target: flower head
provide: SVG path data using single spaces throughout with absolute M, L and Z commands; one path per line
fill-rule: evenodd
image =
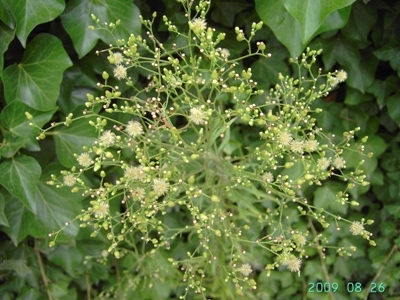
M 270 172 L 266 172 L 263 176 L 263 180 L 268 183 L 273 182 L 274 178 L 273 174 Z
M 134 121 L 132 120 L 127 123 L 125 131 L 133 138 L 139 135 L 143 134 L 143 128 L 142 123 L 141 125 L 138 121 Z
M 114 63 L 117 65 L 121 65 L 119 64 L 123 63 L 123 61 L 124 57 L 123 57 L 122 53 L 118 52 L 114 52 L 116 53 L 113 53 L 113 57 Z
M 80 154 L 78 158 L 77 159 L 78 163 L 83 167 L 87 167 L 91 165 L 93 162 L 90 157 L 89 153 L 85 152 L 81 154 Z
M 243 275 L 247 277 L 248 276 L 252 273 L 252 269 L 250 264 L 246 263 L 245 264 L 241 264 L 243 265 L 239 268 L 239 270 Z
M 116 139 L 116 135 L 112 132 L 109 130 L 105 130 L 100 137 L 100 144 L 101 142 L 104 146 L 105 147 L 109 147 L 113 145 L 115 143 Z
M 92 203 L 93 207 L 92 210 L 96 218 L 103 218 L 108 214 L 109 206 L 105 201 L 99 201 L 101 202 L 94 201 L 94 203 Z
M 63 177 L 63 181 L 64 185 L 69 186 L 73 186 L 76 182 L 76 177 L 72 174 L 68 174 Z
M 142 166 L 136 167 L 130 166 L 126 168 L 124 174 L 127 180 L 130 181 L 140 180 L 140 181 L 144 180 L 144 179 L 146 175 Z
M 300 272 L 301 265 L 302 261 L 300 258 L 292 257 L 290 258 L 288 258 L 283 261 L 283 265 L 287 267 L 291 272 Z
M 362 234 L 363 230 L 364 232 L 364 228 L 363 224 L 358 221 L 354 221 L 351 225 L 350 228 L 350 232 L 354 235 L 358 235 Z
M 342 82 L 346 81 L 347 79 L 347 74 L 344 70 L 340 70 L 339 72 L 338 70 L 336 77 L 339 83 Z
M 202 109 L 198 107 L 193 107 L 195 108 L 191 108 L 190 111 L 189 119 L 194 123 L 198 125 L 204 122 L 206 115 L 204 111 L 202 111 Z
M 114 77 L 118 79 L 118 80 L 125 79 L 127 76 L 127 69 L 121 65 L 117 65 L 114 69 L 114 71 L 113 69 Z
M 304 147 L 306 151 L 311 152 L 316 151 L 318 147 L 318 141 L 314 140 L 308 140 L 304 142 Z
M 156 195 L 160 196 L 164 194 L 168 191 L 169 187 L 169 182 L 162 178 L 155 178 L 153 181 L 153 189 L 156 194 Z
M 338 169 L 346 168 L 345 167 L 345 160 L 341 157 L 340 156 L 336 157 L 333 161 L 333 166 Z
M 135 188 L 132 192 L 132 196 L 133 198 L 137 198 L 139 200 L 143 200 L 146 194 L 146 192 L 144 188 Z
M 281 132 L 278 136 L 278 139 L 280 143 L 284 146 L 287 146 L 292 142 L 293 138 L 292 140 L 292 135 L 286 131 Z
M 329 167 L 330 163 L 329 159 L 325 157 L 321 157 L 323 158 L 318 159 L 317 164 L 318 162 L 318 166 L 321 170 L 325 170 Z
M 291 151 L 295 152 L 296 153 L 302 154 L 303 152 L 304 146 L 304 142 L 300 140 L 293 140 L 292 142 L 291 140 L 290 147 Z
M 202 32 L 206 29 L 206 26 L 207 24 L 205 20 L 201 18 L 196 18 L 192 20 L 189 25 L 191 30 L 196 34 L 198 34 Z

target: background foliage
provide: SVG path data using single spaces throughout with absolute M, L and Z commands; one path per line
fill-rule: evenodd
M 53 249 L 48 248 L 48 234 L 72 220 L 86 202 L 79 195 L 47 185 L 50 175 L 75 163 L 71 153 L 80 153 L 83 146 L 93 142 L 94 133 L 78 122 L 56 130 L 46 140 L 37 140 L 38 129 L 30 126 L 24 113 L 29 111 L 37 125 L 46 127 L 50 122 L 64 120 L 69 113 L 82 111 L 88 93 L 101 93 L 96 87 L 103 70 L 112 71 L 103 57 L 93 54 L 113 41 L 106 32 L 88 30 L 88 26 L 93 25 L 90 14 L 111 22 L 120 19 L 122 24 L 114 34 L 123 39 L 131 33 L 139 34 L 142 30 L 138 15 L 149 16 L 156 10 L 159 16 L 167 15 L 174 24 L 185 26 L 186 19 L 179 3 L 174 0 L 140 1 L 119 0 L 85 1 L 74 0 L 68 1 L 58 0 L 14 1 L 0 0 L 0 76 L 1 105 L 0 216 L 1 234 L 0 263 L 0 299 L 74 299 L 93 298 L 111 289 L 131 300 L 134 286 L 135 299 L 170 299 L 178 292 L 172 280 L 130 276 L 129 260 L 116 260 L 101 264 L 84 258 L 88 256 L 99 257 L 106 242 L 104 237 L 90 238 L 88 233 L 73 222 L 59 237 L 63 243 Z M 350 241 L 359 247 L 352 257 L 337 257 L 335 252 L 327 252 L 323 263 L 318 253 L 314 253 L 303 269 L 301 277 L 285 271 L 272 273 L 270 278 L 260 271 L 256 276 L 259 288 L 255 293 L 256 299 L 323 299 L 367 299 L 370 282 L 385 283 L 385 294 L 369 294 L 370 299 L 397 299 L 400 295 L 399 217 L 400 171 L 399 165 L 400 83 L 400 3 L 393 0 L 373 1 L 348 0 L 334 1 L 297 1 L 286 0 L 212 1 L 209 25 L 228 33 L 223 46 L 239 53 L 246 51 L 236 44 L 235 25 L 250 32 L 252 22 L 263 20 L 266 25 L 257 34 L 255 40 L 265 42 L 272 58 L 246 61 L 260 87 L 268 89 L 278 81 L 278 72 L 291 74 L 292 70 L 288 63 L 289 57 L 299 56 L 306 46 L 323 50 L 319 64 L 324 70 L 345 69 L 349 75 L 348 81 L 316 105 L 325 109 L 318 117 L 321 126 L 333 133 L 339 133 L 357 126 L 361 127 L 360 136 L 368 135 L 367 152 L 373 151 L 375 155 L 365 166 L 371 185 L 356 189 L 352 195 L 361 205 L 346 212 L 356 218 L 375 219 L 375 224 L 369 228 L 378 246 L 371 248 L 363 239 Z M 342 288 L 334 294 L 308 293 L 309 282 L 338 282 Z M 334 192 L 336 182 L 308 193 L 323 202 Z M 159 38 L 171 43 L 168 30 L 160 19 L 156 19 Z M 347 282 L 361 282 L 364 288 L 362 292 L 350 294 L 345 289 Z M 160 268 L 168 263 L 166 254 L 160 256 L 148 270 Z M 333 243 L 343 232 L 332 230 L 328 239 Z M 235 143 L 246 144 L 246 136 L 235 135 Z M 141 74 L 133 74 L 133 78 L 140 83 Z M 354 157 L 349 156 L 346 160 L 350 163 Z

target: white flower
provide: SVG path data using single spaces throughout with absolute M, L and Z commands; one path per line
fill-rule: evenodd
M 337 72 L 336 77 L 339 83 L 342 82 L 346 81 L 347 77 L 347 73 L 343 70 L 341 70 Z
M 288 258 L 283 261 L 283 265 L 287 267 L 291 272 L 300 272 L 301 265 L 302 261 L 300 258 Z
M 362 224 L 358 221 L 354 221 L 350 227 L 350 232 L 354 235 L 360 235 L 364 230 L 364 228 L 363 224 Z
M 323 157 L 319 159 L 318 158 L 317 164 L 318 162 L 318 166 L 321 170 L 325 170 L 329 167 L 330 163 L 329 159 L 325 158 L 327 157 Z
M 100 137 L 100 143 L 102 143 L 105 147 L 109 147 L 111 146 L 115 143 L 116 139 L 116 135 L 112 132 L 109 130 L 105 130 Z
M 314 140 L 307 140 L 306 142 L 305 140 L 304 146 L 305 150 L 309 152 L 312 152 L 317 150 L 318 146 L 318 141 Z
M 123 57 L 122 53 L 118 52 L 114 52 L 116 53 L 113 53 L 113 57 L 114 63 L 117 65 L 121 65 L 119 64 L 123 63 L 123 61 L 124 57 Z
M 160 196 L 164 194 L 168 191 L 169 187 L 169 184 L 165 179 L 161 178 L 155 178 L 153 181 L 153 189 L 156 194 L 156 195 Z
M 300 153 L 299 154 L 303 153 L 304 143 L 303 141 L 299 140 L 293 140 L 292 142 L 291 140 L 290 146 L 291 150 L 296 153 Z
M 117 65 L 114 69 L 114 71 L 113 69 L 114 77 L 118 79 L 118 80 L 125 79 L 127 76 L 127 69 L 121 65 Z
M 248 276 L 252 273 L 252 269 L 250 264 L 246 263 L 245 264 L 241 264 L 243 265 L 239 268 L 239 270 L 243 275 L 247 277 Z
M 142 166 L 136 167 L 130 166 L 126 168 L 124 174 L 128 181 L 133 181 L 138 180 L 143 181 L 146 175 Z
M 100 201 L 102 202 L 97 202 L 93 204 L 93 206 L 92 210 L 96 218 L 102 218 L 109 214 L 108 213 L 109 205 L 104 201 Z
M 198 34 L 202 32 L 206 29 L 206 26 L 207 24 L 205 20 L 201 18 L 194 18 L 189 25 L 191 30 L 196 34 Z
M 76 182 L 76 177 L 72 174 L 68 174 L 63 177 L 63 181 L 64 185 L 69 186 L 73 186 Z
M 90 157 L 89 153 L 85 152 L 81 154 L 80 155 L 77 159 L 78 162 L 81 166 L 86 167 L 90 166 L 93 162 Z
M 136 188 L 132 191 L 132 195 L 133 197 L 138 199 L 139 200 L 143 200 L 146 194 L 146 192 L 144 188 Z
M 278 135 L 278 139 L 280 143 L 284 146 L 288 146 L 291 142 L 292 141 L 292 137 L 291 134 L 285 131 L 283 132 L 282 132 Z
M 228 49 L 224 48 L 220 50 L 221 56 L 224 58 L 228 58 L 230 55 L 230 51 Z
M 274 178 L 273 174 L 270 172 L 266 172 L 263 176 L 263 180 L 268 183 L 273 182 Z
M 195 108 L 191 108 L 190 111 L 189 119 L 194 123 L 198 125 L 204 122 L 206 115 L 204 111 L 203 112 L 201 108 L 193 107 Z
M 125 131 L 132 137 L 135 137 L 139 135 L 143 134 L 143 128 L 142 124 L 136 121 L 135 121 L 132 120 L 127 123 Z
M 333 166 L 338 169 L 346 168 L 345 167 L 345 160 L 341 157 L 339 156 L 335 158 L 333 162 Z

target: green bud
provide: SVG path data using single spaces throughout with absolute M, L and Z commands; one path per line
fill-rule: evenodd
M 103 71 L 102 76 L 103 79 L 106 80 L 109 78 L 109 74 L 105 71 Z

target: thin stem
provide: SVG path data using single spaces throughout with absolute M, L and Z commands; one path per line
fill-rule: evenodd
M 315 241 L 317 245 L 317 248 L 316 248 L 319 255 L 322 267 L 323 274 L 326 282 L 330 282 L 330 278 L 327 270 L 324 258 L 324 254 L 321 249 L 321 246 L 317 238 L 318 234 L 311 220 L 310 219 L 308 223 L 312 231 L 315 238 Z M 329 293 L 330 299 L 335 300 L 335 298 L 331 290 Z
M 86 272 L 85 278 L 86 288 L 87 299 L 90 300 L 91 300 L 91 286 L 89 278 L 89 272 Z
M 392 249 L 386 257 L 378 271 L 374 277 L 371 282 L 374 282 L 380 277 L 381 273 L 394 253 L 398 250 L 398 246 L 397 245 L 393 245 Z M 365 298 L 364 296 L 364 300 L 368 300 L 368 296 L 370 292 L 371 289 L 368 289 Z
M 48 278 L 45 272 L 42 260 L 41 255 L 38 249 L 35 246 L 34 250 L 36 254 L 37 260 L 41 274 L 45 287 L 48 297 L 49 300 L 53 300 L 49 287 L 50 280 Z M 35 243 L 36 245 L 36 241 L 35 239 Z

